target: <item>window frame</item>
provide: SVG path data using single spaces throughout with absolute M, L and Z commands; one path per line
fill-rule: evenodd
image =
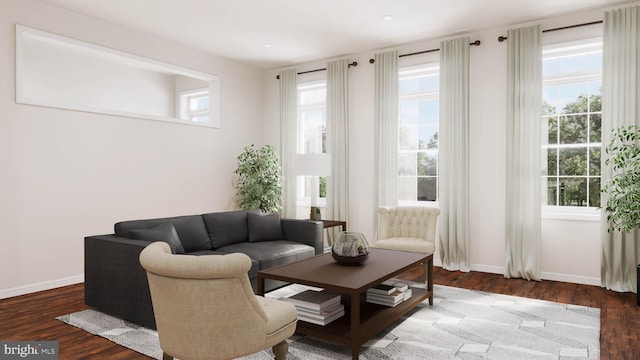
M 298 102 L 297 107 L 297 123 L 298 125 L 296 135 L 296 154 L 310 155 L 313 154 L 327 154 L 327 152 L 320 152 L 306 153 L 304 141 L 304 130 L 301 124 L 302 115 L 305 111 L 324 111 L 325 115 L 325 135 L 327 126 L 326 121 L 326 108 L 327 104 L 325 95 L 325 101 L 321 102 L 303 105 L 300 101 L 300 96 L 301 90 L 316 88 L 324 88 L 326 95 L 327 84 L 326 80 L 316 80 L 300 82 L 297 85 Z M 322 148 L 322 141 L 320 144 Z M 326 151 L 326 143 L 325 146 Z
M 439 140 L 437 149 L 420 149 L 410 150 L 401 148 L 400 139 L 401 134 L 400 129 L 400 119 L 398 116 L 398 145 L 397 154 L 399 159 L 401 154 L 418 154 L 422 153 L 426 154 L 435 152 L 437 157 L 436 176 L 423 176 L 416 174 L 415 176 L 411 175 L 400 175 L 398 167 L 396 176 L 398 180 L 402 178 L 416 178 L 416 187 L 418 178 L 436 178 L 436 199 L 423 201 L 419 200 L 401 200 L 398 195 L 398 205 L 403 206 L 419 206 L 430 207 L 437 206 L 439 199 Z M 405 76 L 414 73 L 426 73 L 429 75 L 436 74 L 439 84 L 440 68 L 439 61 L 435 61 L 431 60 L 418 63 L 399 66 L 398 71 L 398 83 Z M 438 90 L 413 93 L 404 95 L 398 93 L 398 112 L 400 113 L 401 104 L 403 100 L 408 101 L 435 100 L 439 101 L 440 92 L 438 84 Z M 439 134 L 440 130 L 439 115 L 438 111 L 438 126 L 437 133 Z
M 545 179 L 549 177 L 545 167 L 541 167 L 541 185 L 542 189 L 541 208 L 542 219 L 590 221 L 600 221 L 602 214 L 601 208 L 595 207 L 591 207 L 548 205 L 547 194 L 547 188 Z M 559 50 L 574 47 L 573 51 L 564 51 L 562 55 L 567 56 L 581 52 L 586 47 L 591 47 L 595 44 L 599 44 L 600 52 L 602 52 L 602 37 L 597 36 L 578 40 L 560 41 L 543 45 L 542 61 L 546 58 L 545 53 L 553 53 Z M 595 81 L 602 81 L 602 68 L 599 73 L 587 72 L 577 72 L 569 75 L 550 77 L 542 76 L 542 86 L 544 92 L 544 86 L 553 85 L 588 83 Z M 595 148 L 594 144 L 600 144 L 601 155 L 602 153 L 602 143 L 594 143 L 590 142 L 590 125 L 589 123 L 587 134 L 587 142 L 582 145 L 568 144 L 564 145 L 559 143 L 555 146 L 548 144 L 548 140 L 544 131 L 541 147 L 543 151 L 543 161 L 547 149 L 573 148 L 586 148 L 588 153 L 590 148 Z M 589 187 L 589 179 L 596 177 L 590 176 L 589 165 L 589 157 L 587 157 L 587 166 L 586 175 L 582 176 L 572 176 L 570 177 L 587 178 L 587 190 Z M 589 109 L 586 113 L 575 113 L 578 115 L 585 114 L 583 115 L 593 114 Z M 541 119 L 548 119 L 547 115 L 543 113 Z M 555 178 L 561 178 L 558 173 Z
M 202 72 L 104 46 L 16 24 L 15 29 L 15 97 L 16 103 L 112 115 L 134 119 L 142 119 L 213 128 L 220 128 L 220 89 L 218 76 Z M 173 83 L 178 77 L 185 77 L 189 82 L 196 81 L 205 83 L 196 86 L 208 86 L 210 93 L 210 111 L 208 123 L 186 121 L 181 119 L 176 102 L 179 96 L 174 86 L 148 86 L 138 87 L 139 83 L 130 83 L 129 71 L 142 71 L 159 77 L 174 76 Z M 133 109 L 129 106 L 123 106 L 121 101 L 111 101 L 123 94 L 123 89 L 136 90 L 136 94 L 150 87 L 154 94 L 161 90 L 164 94 L 161 107 L 152 109 Z M 65 57 L 64 64 L 87 63 L 84 67 L 73 66 L 65 67 L 63 71 L 52 71 L 44 65 L 54 66 L 60 70 L 60 65 L 64 62 L 36 61 L 41 57 L 34 57 L 30 49 L 49 53 L 53 50 L 58 55 Z M 89 70 L 94 73 L 109 74 L 110 80 L 117 80 L 117 84 L 97 86 L 93 78 L 85 76 Z M 40 81 L 48 81 L 52 86 L 48 86 L 48 92 L 40 93 L 28 79 L 37 75 Z M 64 74 L 67 79 L 71 77 L 82 84 L 71 89 L 54 76 Z M 79 98 L 80 93 L 74 90 L 83 89 L 82 95 L 97 100 L 93 104 Z M 69 95 L 61 98 L 56 95 L 70 91 Z M 167 107 L 171 107 L 171 111 L 164 111 Z M 108 64 L 106 68 L 98 63 Z M 149 81 L 145 85 L 155 84 Z M 124 104 L 134 103 L 128 100 Z M 42 78 L 43 73 L 49 75 Z
M 296 150 L 296 193 L 296 207 L 300 208 L 316 206 L 326 210 L 326 197 L 320 197 L 320 186 L 321 182 L 320 178 L 328 178 L 330 170 L 330 155 L 325 142 L 325 150 L 328 152 L 312 153 L 307 153 L 305 147 L 304 129 L 301 125 L 303 111 L 324 111 L 326 120 L 326 108 L 327 104 L 325 95 L 324 102 L 319 102 L 305 105 L 301 104 L 301 90 L 317 87 L 326 91 L 327 87 L 327 82 L 325 78 L 313 78 L 311 79 L 298 79 L 296 92 L 298 97 L 297 111 Z M 315 192 L 316 196 L 315 199 L 305 194 L 307 178 L 316 178 L 310 181 L 318 187 L 314 190 L 309 189 L 312 194 Z M 327 126 L 325 121 L 325 135 Z
M 202 124 L 208 124 L 211 120 L 210 116 L 211 102 L 206 109 L 198 110 L 191 110 L 189 105 L 191 99 L 196 98 L 205 97 L 209 97 L 210 102 L 210 93 L 209 88 L 199 88 L 197 89 L 185 90 L 179 92 L 179 109 L 180 119 L 191 123 Z M 196 117 L 202 117 L 205 116 L 208 118 L 207 122 L 194 121 L 193 118 Z

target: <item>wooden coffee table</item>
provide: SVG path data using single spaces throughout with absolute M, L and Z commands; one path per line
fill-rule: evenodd
M 432 274 L 433 254 L 429 254 L 372 248 L 370 256 L 361 266 L 343 266 L 335 263 L 330 253 L 317 256 L 286 265 L 259 271 L 257 281 L 257 295 L 264 295 L 264 279 L 278 280 L 323 288 L 342 295 L 346 315 L 324 326 L 317 325 L 299 320 L 296 328 L 298 332 L 326 340 L 351 346 L 353 359 L 358 359 L 361 345 L 428 298 L 429 304 L 433 305 L 433 279 Z M 425 261 L 427 265 L 426 288 L 411 288 L 414 296 L 394 307 L 388 307 L 365 302 L 365 294 L 367 289 Z

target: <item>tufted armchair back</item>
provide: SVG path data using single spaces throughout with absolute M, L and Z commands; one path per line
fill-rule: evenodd
M 431 207 L 405 206 L 398 206 L 394 207 L 380 207 L 378 210 L 378 236 L 374 247 L 388 248 L 392 249 L 423 252 L 433 252 L 435 249 L 435 232 L 440 209 Z

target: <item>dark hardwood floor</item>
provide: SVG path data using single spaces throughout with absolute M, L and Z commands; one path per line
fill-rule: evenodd
M 601 308 L 601 360 L 627 360 L 640 359 L 640 307 L 636 307 L 636 295 L 631 293 L 619 293 L 592 286 L 550 281 L 532 282 L 516 279 L 504 279 L 502 275 L 474 272 L 466 273 L 445 271 L 440 268 L 434 268 L 434 282 L 438 284 L 518 296 Z M 56 320 L 58 316 L 86 309 L 83 300 L 83 285 L 79 284 L 51 290 L 0 300 L 0 341 L 59 340 L 60 359 L 151 359 L 135 352 Z M 402 278 L 409 280 L 419 280 L 424 278 L 421 268 L 402 274 Z

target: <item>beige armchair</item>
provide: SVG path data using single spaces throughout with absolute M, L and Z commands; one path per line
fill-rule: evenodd
M 165 360 L 175 357 L 184 360 L 215 359 L 229 359 L 251 354 L 272 346 L 276 359 L 285 359 L 288 348 L 286 340 L 296 331 L 297 313 L 293 304 L 254 295 L 247 273 L 251 266 L 251 259 L 244 254 L 214 255 L 200 256 L 172 255 L 168 244 L 164 242 L 155 242 L 144 249 L 140 255 L 140 263 L 147 272 L 160 344 Z
M 429 207 L 407 206 L 399 206 L 395 207 L 380 207 L 378 210 L 378 236 L 372 247 L 387 249 L 426 253 L 434 253 L 435 249 L 435 240 L 437 220 L 440 213 L 438 208 Z M 428 270 L 425 267 L 425 276 Z

